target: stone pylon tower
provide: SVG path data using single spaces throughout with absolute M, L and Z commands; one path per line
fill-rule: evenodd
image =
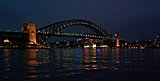
M 28 44 L 36 44 L 37 43 L 36 36 L 36 25 L 33 23 L 24 23 L 22 26 L 22 32 L 23 32 L 25 36 L 24 37 L 28 40 Z
M 116 47 L 120 47 L 119 38 L 118 32 L 117 34 L 116 32 L 115 37 Z

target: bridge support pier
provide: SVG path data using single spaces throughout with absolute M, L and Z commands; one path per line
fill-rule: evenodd
M 37 43 L 36 36 L 36 25 L 33 23 L 24 23 L 22 26 L 22 31 L 24 34 L 24 36 L 23 37 L 27 39 L 27 44 L 36 44 Z

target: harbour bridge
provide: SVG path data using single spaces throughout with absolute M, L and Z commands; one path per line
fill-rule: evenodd
M 89 21 L 80 19 L 73 19 L 71 20 L 66 20 L 62 21 L 52 24 L 49 25 L 41 28 L 39 29 L 37 29 L 37 33 L 38 35 L 43 36 L 47 38 L 49 38 L 51 36 L 57 36 L 72 37 L 80 37 L 84 38 L 86 37 L 90 38 L 105 39 L 111 39 L 112 37 L 112 35 L 107 33 L 106 31 L 99 26 Z
M 36 29 L 36 36 L 40 38 L 42 39 L 40 40 L 46 40 L 53 36 L 68 37 L 72 37 L 87 38 L 100 39 L 104 40 L 108 40 L 112 39 L 112 35 L 108 33 L 103 29 L 99 26 L 90 21 L 81 19 L 73 19 L 69 20 L 66 20 L 54 23 L 38 29 Z M 22 36 L 29 33 L 30 32 L 25 33 L 23 32 L 7 31 L 0 31 L 0 38 L 4 38 L 13 39 L 19 36 Z

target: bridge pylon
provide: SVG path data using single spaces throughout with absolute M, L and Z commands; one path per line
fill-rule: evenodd
M 33 23 L 24 23 L 22 26 L 22 33 L 24 33 L 24 36 L 23 37 L 27 40 L 27 44 L 36 44 L 37 43 L 36 36 L 36 25 Z
M 118 32 L 117 34 L 116 32 L 115 37 L 116 47 L 120 47 L 119 38 Z

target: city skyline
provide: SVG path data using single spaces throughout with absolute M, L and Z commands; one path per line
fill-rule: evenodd
M 53 0 L 55 1 L 49 0 L 46 1 L 42 0 L 26 0 L 28 1 L 22 0 L 1 0 L 0 3 L 1 7 L 0 8 L 1 15 L 0 16 L 0 29 L 9 30 L 17 30 L 21 29 L 20 26 L 25 22 L 32 22 L 36 23 L 38 29 L 49 24 L 68 19 L 86 19 L 91 21 L 97 24 L 107 31 L 113 34 L 117 32 L 119 33 L 121 39 L 122 38 L 128 40 L 133 41 L 137 39 L 147 39 L 151 38 L 157 34 L 159 34 L 160 26 L 159 22 L 160 22 L 159 17 L 160 19 L 160 13 L 159 8 L 160 10 L 160 4 L 159 6 L 160 1 L 156 0 L 152 1 L 153 0 L 136 0 L 132 1 L 118 0 L 103 0 L 99 1 L 93 0 L 91 1 L 87 0 L 76 1 L 72 0 L 68 1 L 60 0 Z

